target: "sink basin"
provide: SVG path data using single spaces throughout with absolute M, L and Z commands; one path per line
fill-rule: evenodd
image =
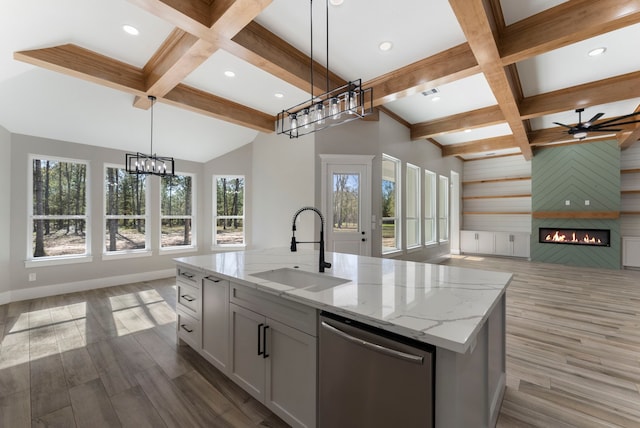
M 290 268 L 282 268 L 251 274 L 252 276 L 297 288 L 305 288 L 312 287 L 327 288 L 350 282 L 349 279 L 338 278 L 318 273 L 312 273 Z

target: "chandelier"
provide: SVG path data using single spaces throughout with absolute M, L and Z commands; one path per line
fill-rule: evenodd
M 156 97 L 149 95 L 148 98 L 151 103 L 151 127 L 150 140 L 151 144 L 150 151 L 151 154 L 145 154 L 138 152 L 134 154 L 132 153 L 125 153 L 125 159 L 126 171 L 131 174 L 157 175 L 160 176 L 174 176 L 174 158 L 157 156 L 153 151 L 153 113 Z
M 311 86 L 310 99 L 281 112 L 277 116 L 276 130 L 277 134 L 285 134 L 292 138 L 296 138 L 326 128 L 338 125 L 362 118 L 373 113 L 373 88 L 363 89 L 361 83 L 361 79 L 354 80 L 329 91 L 329 0 L 325 0 L 326 6 L 326 86 L 327 92 L 314 97 L 313 66 L 313 0 L 310 0 L 310 11 L 311 69 L 310 80 Z

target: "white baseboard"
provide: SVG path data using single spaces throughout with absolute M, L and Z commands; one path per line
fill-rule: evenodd
M 10 303 L 10 292 L 7 291 L 7 292 L 0 293 L 0 305 L 2 305 Z
M 64 294 L 126 284 L 165 278 L 171 277 L 175 275 L 175 269 L 166 269 L 163 270 L 102 278 L 67 283 L 57 284 L 14 290 L 0 294 L 0 304 Z

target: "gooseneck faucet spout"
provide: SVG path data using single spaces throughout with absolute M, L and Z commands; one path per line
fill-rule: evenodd
M 324 248 L 324 218 L 321 212 L 317 208 L 313 207 L 301 207 L 294 215 L 292 221 L 292 234 L 290 250 L 293 252 L 297 251 L 297 243 L 319 243 L 319 272 L 324 272 L 325 268 L 331 268 L 331 263 L 325 261 Z M 296 226 L 296 221 L 298 216 L 303 212 L 308 210 L 315 212 L 319 217 L 321 221 L 320 237 L 318 241 L 297 241 L 295 236 Z

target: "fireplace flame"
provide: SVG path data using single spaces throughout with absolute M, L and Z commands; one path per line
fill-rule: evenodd
M 552 242 L 559 242 L 578 243 L 582 242 L 585 243 L 598 244 L 602 244 L 602 242 L 599 238 L 591 237 L 587 234 L 581 239 L 578 239 L 575 232 L 572 233 L 571 238 L 567 238 L 567 235 L 561 234 L 557 230 L 553 235 L 549 234 L 545 237 L 545 241 Z

